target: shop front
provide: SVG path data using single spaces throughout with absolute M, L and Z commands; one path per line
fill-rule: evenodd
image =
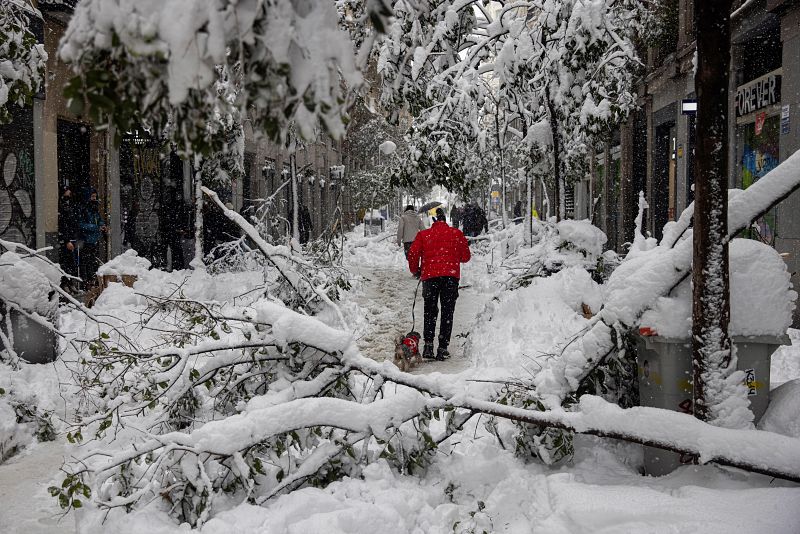
M 737 165 L 737 186 L 745 189 L 764 176 L 780 163 L 780 113 L 782 70 L 778 69 L 738 87 L 735 94 Z M 772 210 L 758 221 L 755 227 L 750 230 L 750 236 L 769 244 L 774 245 L 779 222 L 776 216 L 776 211 Z

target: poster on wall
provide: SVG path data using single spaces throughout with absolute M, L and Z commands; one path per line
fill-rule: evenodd
M 35 216 L 34 209 L 35 177 L 33 159 L 34 142 L 33 129 L 33 115 L 32 108 L 18 108 L 13 105 L 10 109 L 12 116 L 12 122 L 6 125 L 0 126 L 0 239 L 24 244 L 30 247 L 35 247 Z
M 746 189 L 777 166 L 779 162 L 779 138 L 780 120 L 778 116 L 764 117 L 760 133 L 756 133 L 756 125 L 752 123 L 743 125 L 743 144 L 741 164 L 742 188 Z M 776 228 L 776 215 L 774 209 L 756 222 L 757 228 L 751 228 L 749 237 L 758 239 L 770 245 L 774 244 Z
M 781 135 L 790 134 L 790 106 L 791 105 L 787 104 L 782 106 L 781 111 Z

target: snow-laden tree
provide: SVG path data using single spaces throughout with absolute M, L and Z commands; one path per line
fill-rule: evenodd
M 168 134 L 181 153 L 211 154 L 225 145 L 212 126 L 214 116 L 237 108 L 251 120 L 255 134 L 285 142 L 288 124 L 296 123 L 299 136 L 313 138 L 319 128 L 337 138 L 345 132 L 347 90 L 359 86 L 361 79 L 350 34 L 339 27 L 340 16 L 333 3 L 283 0 L 203 0 L 189 4 L 177 0 L 161 1 L 88 0 L 80 3 L 73 14 L 59 52 L 62 59 L 72 65 L 76 75 L 67 87 L 74 111 L 87 113 L 95 125 L 114 124 L 119 132 L 129 131 L 143 123 L 156 135 Z M 221 97 L 215 85 L 224 65 L 240 89 L 234 102 Z M 386 9 L 379 0 L 370 0 L 360 10 L 361 16 L 355 21 L 363 25 L 368 17 L 374 24 L 383 24 Z
M 368 209 L 390 203 L 397 191 L 392 179 L 393 171 L 401 160 L 405 158 L 407 150 L 400 127 L 389 124 L 380 111 L 371 107 L 364 96 L 357 96 L 351 110 L 352 121 L 349 123 L 344 148 L 350 163 L 350 172 L 344 176 L 344 181 L 350 192 L 353 209 Z M 392 148 L 391 153 L 385 153 L 387 146 Z
M 31 17 L 41 18 L 41 14 L 26 1 L 20 0 L 7 0 L 0 3 L 0 124 L 9 123 L 12 118 L 7 105 L 23 106 L 29 104 L 34 94 L 38 92 L 43 84 L 47 58 L 43 43 L 39 44 L 36 37 L 30 30 Z
M 483 128 L 478 110 L 484 106 L 487 91 L 495 94 L 522 125 L 519 129 L 524 131 L 545 120 L 550 128 L 550 139 L 541 145 L 549 147 L 554 183 L 560 200 L 559 214 L 563 215 L 563 192 L 566 172 L 570 171 L 570 164 L 583 162 L 587 138 L 602 134 L 625 117 L 637 105 L 633 87 L 639 62 L 633 42 L 643 33 L 649 13 L 646 3 L 630 0 L 589 1 L 585 0 L 556 0 L 543 2 L 535 1 L 485 4 L 480 2 L 424 2 L 412 8 L 407 2 L 399 1 L 394 5 L 397 22 L 383 40 L 378 66 L 384 81 L 384 102 L 388 105 L 404 105 L 415 118 L 415 126 L 424 133 L 420 138 L 473 135 L 477 137 Z

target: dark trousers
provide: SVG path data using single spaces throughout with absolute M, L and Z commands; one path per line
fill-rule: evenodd
M 406 260 L 408 257 L 409 251 L 413 243 L 414 242 L 405 242 L 403 243 Z
M 453 324 L 453 318 L 458 292 L 459 279 L 454 277 L 435 277 L 423 281 L 424 319 L 424 339 L 426 343 L 431 343 L 435 336 L 437 318 L 439 314 L 439 306 L 441 303 L 441 316 L 438 348 L 446 349 L 449 345 Z
M 92 244 L 84 243 L 80 250 L 80 276 L 87 285 L 93 285 L 95 281 L 95 276 L 100 265 L 99 250 L 99 243 Z
M 72 276 L 78 276 L 79 274 L 74 250 L 68 250 L 66 244 L 62 244 L 59 254 L 59 262 L 63 271 Z

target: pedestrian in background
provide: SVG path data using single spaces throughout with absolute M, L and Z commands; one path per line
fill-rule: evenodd
M 452 228 L 460 228 L 461 225 L 462 211 L 458 206 L 454 204 L 450 212 L 451 222 Z
M 81 245 L 79 251 L 79 264 L 81 277 L 87 287 L 93 285 L 100 262 L 100 242 L 106 231 L 106 223 L 99 211 L 99 201 L 97 191 L 92 188 L 87 191 L 87 198 L 80 217 L 79 228 Z
M 484 211 L 480 207 L 473 203 L 469 203 L 464 209 L 463 222 L 463 231 L 466 236 L 475 237 L 479 235 L 483 229 L 488 233 L 488 221 Z
M 63 271 L 69 275 L 79 277 L 78 265 L 76 255 L 76 242 L 78 238 L 79 208 L 77 201 L 69 186 L 65 186 L 59 199 L 58 214 L 59 256 L 59 263 Z M 73 288 L 73 281 L 65 278 L 62 283 L 62 287 L 66 289 Z
M 520 224 L 523 219 L 523 204 L 521 200 L 518 200 L 515 204 L 513 210 L 513 215 L 515 224 Z
M 423 224 L 413 205 L 407 205 L 399 220 L 397 234 L 397 244 L 404 247 L 404 252 L 407 259 L 408 259 L 409 250 L 418 233 L 423 229 Z

